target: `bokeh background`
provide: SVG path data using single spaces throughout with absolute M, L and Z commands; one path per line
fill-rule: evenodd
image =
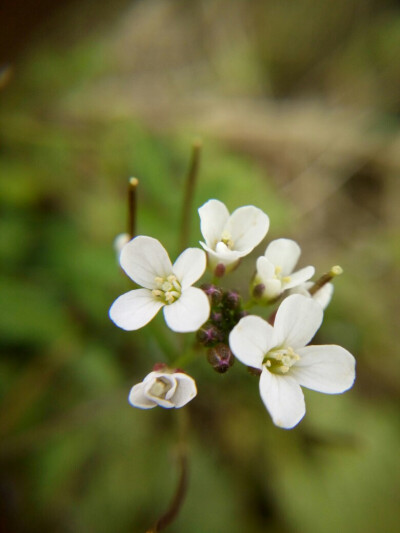
M 284 236 L 296 239 L 303 246 L 302 265 L 315 264 L 320 275 L 336 263 L 344 268 L 316 342 L 342 344 L 358 358 L 357 381 L 351 392 L 335 397 L 306 391 L 307 416 L 294 431 L 275 429 L 259 398 L 257 382 L 238 362 L 226 375 L 216 375 L 201 352 L 186 370 L 198 380 L 199 396 L 186 408 L 190 419 L 190 485 L 184 507 L 169 531 L 199 533 L 319 533 L 398 532 L 400 513 L 400 369 L 397 319 L 399 315 L 400 7 L 396 0 L 268 0 L 211 0 L 3 1 L 1 14 L 0 249 L 1 270 L 0 359 L 0 532 L 109 533 L 144 532 L 166 508 L 176 485 L 176 413 L 160 409 L 142 411 L 131 408 L 126 399 L 131 386 L 142 379 L 154 363 L 180 353 L 183 339 L 167 332 L 161 316 L 139 333 L 127 333 L 115 327 L 106 316 L 111 302 L 131 286 L 118 268 L 112 239 L 126 228 L 126 188 L 129 175 L 139 177 L 138 232 L 159 238 L 176 258 L 183 188 L 193 138 L 203 139 L 203 152 L 192 217 L 191 246 L 201 238 L 196 208 L 212 196 L 225 202 L 230 209 L 253 203 L 271 215 L 270 239 Z M 250 258 L 233 276 L 231 283 L 246 295 L 246 284 L 254 266 Z

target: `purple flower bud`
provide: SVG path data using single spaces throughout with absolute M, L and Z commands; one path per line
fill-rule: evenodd
M 211 312 L 210 318 L 214 324 L 219 325 L 223 320 L 223 315 L 221 312 L 215 311 L 213 312 Z
M 198 331 L 197 336 L 198 341 L 205 346 L 210 346 L 221 340 L 221 333 L 218 328 L 208 323 Z
M 265 285 L 261 283 L 255 286 L 253 290 L 253 294 L 254 298 L 261 298 L 263 295 L 265 289 Z
M 219 373 L 224 373 L 233 365 L 234 361 L 234 357 L 228 345 L 221 343 L 214 347 L 209 349 L 207 356 L 208 361 L 214 369 L 216 371 Z
M 222 294 L 222 290 L 214 285 L 210 284 L 202 284 L 201 289 L 206 293 L 210 300 L 213 305 L 215 305 L 221 302 L 223 293 Z
M 220 263 L 215 267 L 214 271 L 214 275 L 217 277 L 221 277 L 225 274 L 226 268 L 224 264 Z
M 234 291 L 228 291 L 224 296 L 224 300 L 225 304 L 228 309 L 232 309 L 234 310 L 239 308 L 241 302 L 241 298 L 238 292 Z

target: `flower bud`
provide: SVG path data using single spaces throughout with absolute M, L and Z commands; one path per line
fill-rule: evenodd
M 210 318 L 213 323 L 218 326 L 222 324 L 223 320 L 223 315 L 222 313 L 218 311 L 213 311 L 215 312 L 211 312 Z
M 208 323 L 197 332 L 197 338 L 199 342 L 205 346 L 211 346 L 217 342 L 221 341 L 222 332 L 221 334 L 220 330 L 215 326 Z
M 212 305 L 215 305 L 220 303 L 222 299 L 223 294 L 222 290 L 214 285 L 210 284 L 204 284 L 200 287 L 206 294 L 209 298 Z
M 216 371 L 219 373 L 224 373 L 233 365 L 234 361 L 234 357 L 228 345 L 221 343 L 214 347 L 209 349 L 207 356 L 208 361 L 214 369 Z
M 241 298 L 238 292 L 234 291 L 229 291 L 225 293 L 224 297 L 224 301 L 226 308 L 234 310 L 236 310 L 240 307 L 241 299 Z
M 265 289 L 265 285 L 261 283 L 260 283 L 256 285 L 255 285 L 252 292 L 253 297 L 257 299 L 262 298 Z
M 214 275 L 217 277 L 221 277 L 225 274 L 226 268 L 226 267 L 224 264 L 220 263 L 218 264 L 217 264 L 214 270 Z

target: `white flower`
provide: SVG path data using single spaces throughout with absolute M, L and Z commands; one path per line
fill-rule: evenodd
M 136 330 L 147 324 L 156 314 L 160 308 L 164 307 L 164 315 L 167 325 L 173 330 L 179 332 L 197 331 L 208 318 L 210 311 L 209 301 L 203 290 L 190 286 L 201 277 L 206 267 L 206 256 L 202 250 L 195 248 L 186 249 L 172 265 L 167 252 L 158 240 L 145 236 L 138 236 L 124 246 L 120 255 L 120 265 L 129 277 L 144 288 L 136 289 L 124 294 L 117 299 L 110 308 L 109 315 L 112 321 L 118 326 L 126 330 Z
M 289 291 L 293 294 L 301 294 L 307 297 L 311 297 L 317 302 L 321 305 L 322 309 L 326 309 L 330 302 L 332 298 L 334 290 L 334 286 L 333 283 L 327 283 L 324 285 L 313 294 L 310 294 L 309 289 L 315 284 L 311 281 L 304 282 L 305 283 L 294 288 Z
M 181 408 L 196 396 L 197 392 L 196 384 L 193 378 L 182 372 L 153 371 L 144 378 L 143 382 L 136 385 L 131 389 L 128 400 L 132 406 L 144 409 L 150 409 L 158 405 L 165 408 Z
M 304 397 L 300 385 L 323 393 L 334 394 L 343 392 L 351 387 L 355 378 L 355 359 L 346 349 L 336 345 L 306 346 L 318 329 L 322 321 L 323 313 L 321 306 L 311 298 L 307 298 L 301 295 L 291 295 L 284 300 L 277 311 L 274 327 L 258 316 L 249 316 L 242 318 L 232 331 L 229 340 L 232 352 L 242 363 L 261 370 L 259 386 L 261 397 L 273 420 L 276 425 L 288 429 L 294 427 L 303 417 L 305 413 Z
M 231 271 L 236 266 L 241 258 L 249 254 L 264 238 L 269 228 L 269 218 L 264 212 L 253 206 L 246 206 L 238 208 L 230 215 L 228 210 L 222 202 L 212 199 L 199 208 L 201 231 L 205 241 L 200 243 L 207 253 L 210 267 L 213 271 L 219 264 Z
M 278 297 L 286 290 L 302 284 L 313 276 L 315 271 L 314 267 L 310 266 L 303 268 L 296 272 L 293 272 L 301 253 L 299 245 L 294 240 L 281 238 L 273 241 L 269 244 L 263 256 L 257 258 L 256 268 L 257 270 L 253 285 L 255 289 L 254 296 L 263 298 L 268 301 L 274 300 Z

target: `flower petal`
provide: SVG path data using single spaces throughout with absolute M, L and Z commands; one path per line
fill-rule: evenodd
M 271 325 L 260 317 L 251 315 L 241 319 L 238 324 L 234 327 L 229 336 L 229 345 L 234 355 L 245 365 L 261 369 L 263 360 L 265 355 L 273 346 L 274 329 Z
M 286 276 L 292 272 L 299 259 L 301 252 L 299 245 L 294 240 L 282 238 L 273 241 L 269 244 L 264 254 L 266 258 L 276 266 L 280 266 L 282 268 L 281 275 Z
M 172 267 L 170 259 L 165 249 L 157 239 L 145 236 L 138 236 L 125 245 L 122 250 L 120 256 L 120 265 L 129 277 L 138 284 L 148 289 L 152 289 L 156 288 L 155 277 L 166 277 L 172 273 Z
M 134 386 L 133 386 L 129 394 L 128 399 L 129 403 L 133 406 L 143 409 L 148 409 L 156 407 L 156 403 L 148 398 L 144 393 L 144 383 L 140 383 Z
M 169 409 L 174 407 L 174 404 L 171 399 L 175 392 L 177 387 L 177 383 L 175 379 L 173 374 L 161 372 L 156 371 L 149 374 L 143 382 L 144 386 L 144 394 L 151 400 L 161 407 Z M 165 383 L 169 383 L 170 387 L 166 394 L 164 398 L 155 394 L 151 390 L 156 383 L 157 379 Z
M 260 209 L 253 206 L 245 206 L 237 209 L 233 212 L 226 225 L 225 228 L 231 236 L 233 241 L 233 248 L 236 250 L 248 253 L 252 251 L 254 247 L 258 245 L 266 235 L 269 228 L 269 217 Z
M 259 385 L 261 398 L 270 414 L 275 425 L 287 429 L 294 427 L 303 417 L 305 413 L 305 405 L 303 392 L 295 379 L 287 375 L 285 376 L 272 374 L 268 370 L 264 368 L 260 377 L 260 381 Z
M 229 212 L 225 204 L 215 199 L 211 199 L 198 209 L 200 220 L 200 224 L 201 232 L 206 242 L 206 245 L 213 249 L 214 249 L 216 245 L 221 239 L 222 232 L 226 223 L 229 218 Z
M 282 292 L 283 291 L 281 282 L 277 279 L 272 279 L 265 281 L 264 286 L 264 288 L 263 297 L 268 300 L 275 300 Z
M 312 299 L 298 294 L 287 296 L 287 298 L 282 302 L 277 312 L 274 324 L 275 336 L 275 343 L 276 347 L 285 346 L 295 349 L 304 347 L 313 337 L 320 326 L 323 318 L 323 311 L 320 305 Z
M 210 306 L 208 298 L 204 292 L 200 289 L 195 287 L 189 287 L 183 291 L 179 299 L 173 303 L 164 307 L 164 314 L 165 320 L 169 328 L 177 332 L 186 332 L 197 331 L 208 318 L 210 313 Z
M 335 394 L 343 392 L 347 390 L 353 385 L 355 377 L 355 360 L 351 353 L 342 347 L 335 345 L 308 346 L 296 351 L 301 358 L 291 369 L 291 374 L 301 385 L 313 390 L 330 394 Z
M 284 283 L 284 289 L 289 289 L 300 285 L 311 278 L 315 272 L 315 268 L 312 266 L 307 266 L 289 275 L 290 281 Z
M 188 248 L 176 260 L 172 268 L 174 273 L 177 277 L 181 284 L 182 290 L 190 286 L 198 280 L 204 273 L 206 266 L 206 255 L 204 251 L 198 248 Z
M 262 256 L 257 259 L 256 264 L 257 275 L 259 276 L 261 282 L 264 283 L 269 280 L 274 278 L 275 272 L 275 268 L 274 264 L 269 261 L 266 257 Z
M 333 283 L 327 283 L 320 289 L 315 293 L 311 297 L 320 304 L 323 309 L 325 309 L 329 304 L 332 298 L 334 290 L 334 286 Z
M 205 245 L 204 243 L 200 242 L 201 245 L 208 254 L 208 260 L 209 266 L 212 270 L 216 265 L 221 264 L 228 266 L 239 261 L 239 259 L 247 254 L 247 252 L 241 252 L 234 250 L 230 250 L 225 244 L 221 242 L 217 243 L 215 251 Z
M 178 383 L 177 388 L 174 395 L 171 399 L 171 401 L 176 406 L 174 407 L 179 408 L 183 406 L 193 399 L 197 394 L 197 389 L 196 385 L 195 380 L 186 374 L 179 372 L 173 374 Z
M 112 321 L 119 327 L 129 331 L 136 330 L 146 325 L 156 314 L 164 304 L 153 297 L 150 290 L 146 289 L 136 289 L 122 295 L 113 303 L 109 311 L 109 315 Z

